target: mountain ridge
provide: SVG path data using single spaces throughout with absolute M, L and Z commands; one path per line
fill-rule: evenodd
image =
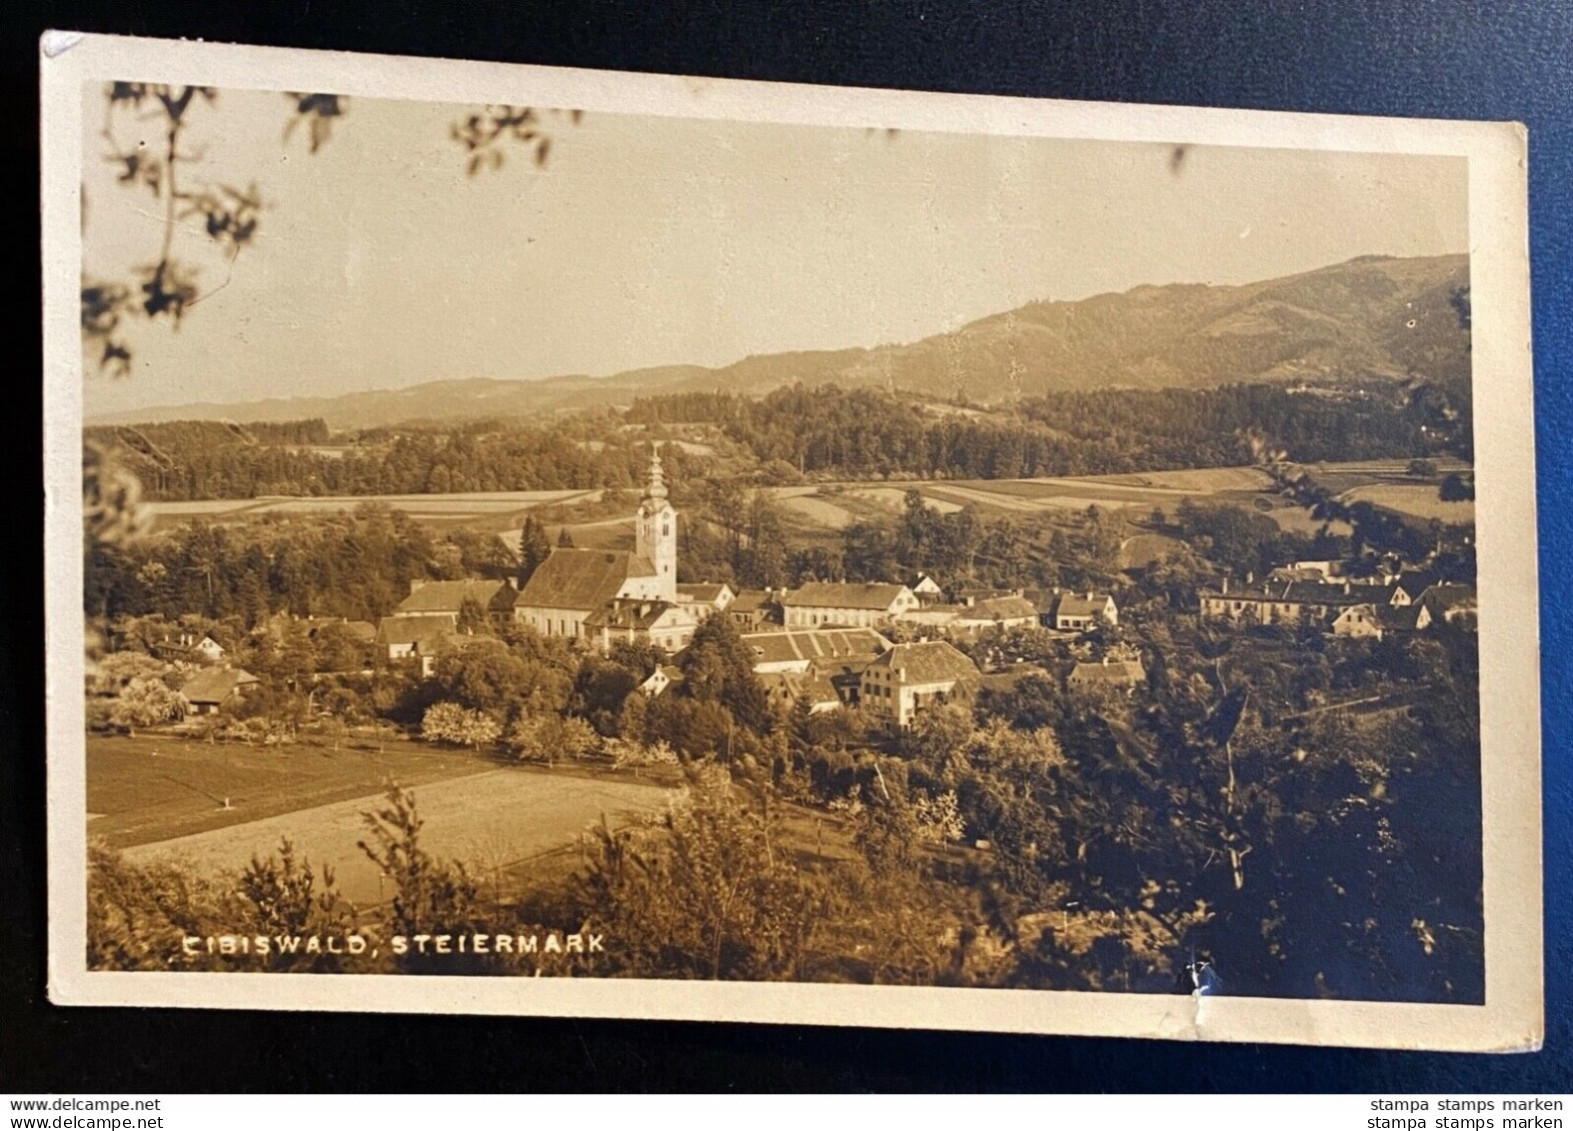
M 537 379 L 466 377 L 323 397 L 270 398 L 240 403 L 194 402 L 95 415 L 88 425 L 197 420 L 256 422 L 322 418 L 335 430 L 387 426 L 415 420 L 450 422 L 479 418 L 533 416 L 628 402 L 639 396 L 721 389 L 757 396 L 792 383 L 891 386 L 934 398 L 963 394 L 983 403 L 1056 391 L 1108 387 L 1205 387 L 1251 381 L 1338 383 L 1421 374 L 1434 379 L 1468 381 L 1470 336 L 1458 305 L 1469 284 L 1467 254 L 1424 257 L 1364 256 L 1305 272 L 1246 284 L 1152 283 L 1080 299 L 1034 301 L 907 344 L 751 355 L 720 367 L 676 364 L 634 369 L 603 377 L 571 373 Z

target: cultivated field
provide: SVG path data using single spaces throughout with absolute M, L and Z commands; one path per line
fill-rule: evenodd
M 590 827 L 604 818 L 616 827 L 662 809 L 671 793 L 666 787 L 632 780 L 512 767 L 415 786 L 423 847 L 437 857 L 464 861 L 482 881 L 500 873 L 517 871 L 521 861 L 573 844 Z M 253 856 L 267 857 L 286 836 L 312 865 L 331 864 L 341 893 L 360 905 L 379 904 L 390 895 L 377 868 L 356 845 L 368 835 L 363 813 L 382 807 L 382 796 L 371 794 L 135 848 L 124 853 L 131 861 L 177 860 L 202 873 L 243 869 Z
M 310 745 L 256 746 L 206 743 L 169 735 L 144 734 L 135 738 L 88 736 L 86 747 L 88 831 L 121 848 L 214 829 L 377 792 L 391 779 L 412 787 L 441 780 L 485 773 L 495 768 L 495 762 L 474 753 L 396 739 L 359 749 L 347 743 L 337 750 Z

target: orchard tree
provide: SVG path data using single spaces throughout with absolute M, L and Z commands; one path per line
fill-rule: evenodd
M 468 747 L 478 750 L 481 746 L 493 743 L 500 737 L 501 729 L 495 720 L 484 712 L 465 708 L 454 702 L 438 702 L 426 710 L 422 720 L 422 737 L 428 741 Z

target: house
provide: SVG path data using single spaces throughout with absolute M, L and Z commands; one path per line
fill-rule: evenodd
M 758 674 L 787 672 L 804 673 L 814 664 L 827 667 L 846 662 L 869 662 L 892 646 L 892 642 L 874 629 L 822 629 L 805 631 L 782 631 L 741 634 L 741 641 L 753 657 L 753 670 Z
M 916 575 L 908 580 L 907 586 L 922 604 L 938 603 L 944 599 L 943 589 L 931 575 L 925 573 Z
M 1039 610 L 1033 602 L 1022 596 L 1002 596 L 983 599 L 958 609 L 946 627 L 962 631 L 975 632 L 989 628 L 1001 629 L 1039 625 Z
M 890 623 L 902 614 L 919 607 L 919 600 L 907 586 L 895 583 L 810 582 L 784 595 L 781 600 L 786 628 L 817 627 L 824 625 L 871 627 Z
M 955 595 L 956 602 L 963 605 L 972 605 L 978 602 L 997 598 L 1023 595 L 1023 590 L 992 587 L 974 586 L 969 586 L 957 589 Z
M 738 589 L 735 597 L 728 605 L 726 611 L 743 632 L 755 631 L 769 623 L 780 623 L 779 607 L 777 603 L 777 594 L 767 589 Z
M 970 703 L 981 682 L 981 674 L 971 659 L 946 641 L 928 641 L 894 645 L 866 667 L 861 676 L 859 696 L 861 707 L 903 729 L 909 726 L 917 715 L 934 706 L 949 702 Z
M 1343 637 L 1380 639 L 1385 629 L 1377 611 L 1379 607 L 1392 608 L 1369 603 L 1362 603 L 1349 606 L 1342 610 L 1332 622 L 1331 629 L 1333 635 Z
M 1083 592 L 1056 592 L 1050 615 L 1050 626 L 1060 631 L 1087 631 L 1102 624 L 1112 626 L 1118 624 L 1118 608 L 1111 594 L 1089 591 Z
M 1472 584 L 1452 583 L 1437 583 L 1423 590 L 1417 603 L 1429 610 L 1432 621 L 1438 619 L 1470 629 L 1476 628 L 1478 621 L 1478 598 L 1476 586 Z
M 1417 603 L 1428 589 L 1444 580 L 1439 574 L 1429 571 L 1411 571 L 1399 575 L 1391 584 L 1389 603 L 1396 607 L 1400 607 Z
M 811 667 L 808 672 L 772 672 L 758 676 L 769 701 L 791 708 L 800 702 L 805 702 L 810 715 L 836 709 L 843 704 L 836 689 L 828 678 Z
M 638 685 L 637 690 L 647 696 L 653 697 L 659 695 L 674 683 L 682 679 L 681 670 L 674 665 L 660 665 L 647 678 Z
M 1378 639 L 1393 633 L 1415 632 L 1427 628 L 1432 620 L 1430 610 L 1423 604 L 1395 606 L 1380 602 L 1354 604 L 1345 608 L 1333 620 L 1331 630 L 1335 636 Z
M 448 616 L 458 622 L 467 604 L 483 611 L 492 622 L 499 625 L 515 619 L 515 609 L 518 593 L 508 581 L 473 579 L 454 581 L 427 581 L 412 578 L 410 594 L 393 610 L 392 617 L 411 617 Z
M 205 665 L 217 664 L 224 658 L 225 650 L 209 635 L 183 631 L 174 636 L 166 635 L 152 647 L 154 654 L 168 662 Z
M 259 679 L 242 668 L 213 668 L 195 673 L 183 685 L 180 692 L 188 714 L 211 715 L 232 707 L 260 684 Z
M 700 619 L 689 608 L 657 599 L 616 597 L 586 615 L 580 627 L 582 637 L 604 652 L 609 651 L 615 643 L 650 643 L 672 653 L 688 646 Z
M 735 600 L 736 594 L 730 586 L 724 583 L 686 583 L 676 585 L 677 604 L 684 607 L 694 614 L 697 620 L 714 612 L 725 611 Z
M 1143 665 L 1139 659 L 1128 658 L 1120 659 L 1106 656 L 1099 662 L 1078 662 L 1068 676 L 1067 683 L 1069 689 L 1076 692 L 1086 692 L 1101 688 L 1115 690 L 1127 694 L 1146 681 L 1146 673 Z
M 1223 620 L 1234 624 L 1285 625 L 1307 626 L 1325 624 L 1349 606 L 1372 602 L 1370 587 L 1316 582 L 1272 582 L 1256 587 L 1247 587 L 1230 591 L 1227 579 L 1219 590 L 1203 589 L 1198 595 L 1201 618 L 1208 620 Z
M 657 638 L 689 636 L 699 617 L 682 603 L 677 582 L 677 513 L 670 503 L 659 456 L 653 453 L 646 487 L 635 516 L 636 546 L 632 552 L 557 547 L 535 570 L 518 593 L 514 617 L 542 634 L 601 643 L 654 629 Z M 660 623 L 642 624 L 657 603 L 680 611 L 672 615 L 662 610 Z M 630 611 L 641 605 L 652 606 L 639 614 Z
M 430 675 L 434 668 L 436 656 L 456 633 L 456 619 L 453 615 L 440 614 L 424 616 L 385 616 L 379 623 L 374 644 L 380 655 L 392 662 L 419 659 L 422 676 Z

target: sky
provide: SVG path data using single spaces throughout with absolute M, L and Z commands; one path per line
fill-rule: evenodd
M 886 131 L 595 114 L 546 118 L 551 159 L 538 170 L 522 148 L 505 146 L 505 166 L 470 177 L 449 127 L 471 107 L 356 98 L 319 152 L 309 153 L 303 130 L 284 138 L 291 103 L 281 94 L 227 90 L 193 112 L 180 177 L 185 185 L 255 184 L 266 203 L 256 240 L 230 265 L 189 221 L 177 227 L 174 254 L 197 269 L 201 298 L 178 326 L 133 324 L 131 376 L 112 379 L 85 365 L 87 416 L 166 404 L 334 394 L 470 377 L 525 379 L 679 363 L 723 365 L 752 354 L 913 341 L 1019 305 L 1173 282 L 1243 283 L 1310 270 L 1364 254 L 1429 255 L 1467 251 L 1467 181 L 1463 159 L 1191 146 L 1176 171 L 1170 145 Z M 103 135 L 102 91 L 89 89 L 84 159 L 84 275 L 122 281 L 158 257 L 163 208 L 146 190 L 118 183 Z M 118 145 L 160 145 L 158 123 L 120 111 L 112 124 Z

